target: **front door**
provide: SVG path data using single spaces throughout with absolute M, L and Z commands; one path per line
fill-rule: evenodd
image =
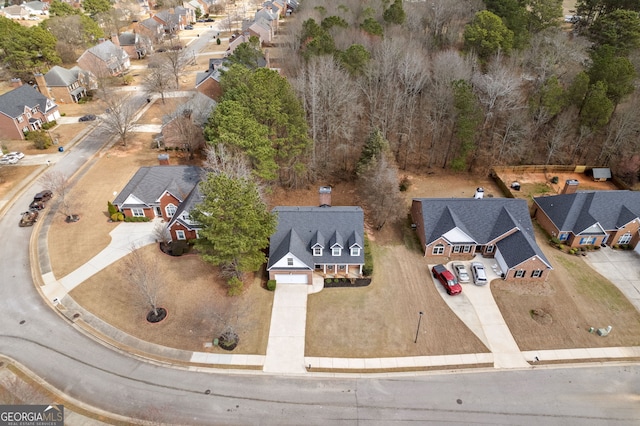
M 155 206 L 154 209 L 154 213 L 156 217 L 160 217 L 162 214 L 161 215 L 161 210 L 159 206 Z

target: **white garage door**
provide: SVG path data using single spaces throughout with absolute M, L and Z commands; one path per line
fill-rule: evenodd
M 303 274 L 276 274 L 275 277 L 277 284 L 308 284 L 308 276 Z

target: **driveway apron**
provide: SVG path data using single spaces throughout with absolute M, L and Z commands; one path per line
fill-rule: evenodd
M 640 311 L 640 255 L 633 251 L 614 250 L 607 248 L 603 248 L 599 250 L 591 252 L 584 258 L 585 262 L 597 272 L 609 280 L 619 289 L 638 311 Z
M 307 302 L 309 288 L 308 284 L 281 284 L 276 287 L 273 304 L 268 343 L 263 371 L 273 373 L 290 373 L 297 374 L 306 372 L 304 355 Z

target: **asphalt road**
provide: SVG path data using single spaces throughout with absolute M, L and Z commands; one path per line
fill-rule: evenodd
M 174 424 L 334 424 L 341 425 L 370 424 L 374 425 L 446 423 L 463 424 L 635 425 L 640 423 L 640 366 L 636 364 L 566 368 L 537 368 L 532 370 L 467 372 L 361 378 L 287 377 L 265 375 L 261 373 L 233 374 L 208 371 L 191 371 L 148 363 L 106 347 L 83 335 L 55 313 L 39 296 L 32 282 L 28 254 L 28 243 L 32 228 L 18 228 L 17 221 L 39 187 L 36 182 L 0 219 L 0 304 L 0 352 L 20 362 L 61 391 L 82 402 L 121 415 Z M 69 175 L 74 173 L 107 141 L 104 132 L 99 127 L 51 168 Z M 144 103 L 143 95 L 134 101 Z

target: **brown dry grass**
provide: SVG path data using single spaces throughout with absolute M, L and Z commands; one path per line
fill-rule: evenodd
M 484 345 L 445 304 L 434 285 L 424 258 L 418 253 L 410 251 L 402 245 L 380 246 L 373 244 L 374 266 L 373 282 L 367 287 L 355 288 L 331 288 L 309 296 L 306 337 L 306 355 L 332 357 L 395 357 L 489 352 Z M 424 312 L 419 335 L 415 344 L 419 311 Z
M 572 348 L 621 346 L 640 346 L 640 314 L 616 287 L 585 264 L 582 258 L 566 254 L 549 246 L 544 235 L 537 229 L 537 241 L 554 268 L 547 283 L 515 285 L 498 280 L 491 282 L 491 289 L 504 318 L 521 350 L 565 349 Z M 534 309 L 541 309 L 550 314 L 553 320 L 551 324 L 543 325 L 533 319 L 530 312 Z M 605 338 L 588 333 L 590 327 L 602 328 L 608 325 L 613 325 L 613 332 Z
M 40 166 L 28 166 L 6 165 L 0 165 L 0 199 L 4 198 L 17 184 L 25 179 Z
M 100 157 L 81 179 L 76 183 L 69 196 L 81 218 L 79 222 L 71 224 L 65 223 L 63 215 L 57 214 L 49 230 L 48 239 L 49 254 L 54 275 L 59 278 L 68 274 L 89 260 L 107 246 L 111 240 L 108 234 L 117 225 L 108 222 L 107 201 L 115 199 L 113 193 L 121 190 L 139 167 L 157 164 L 157 151 L 150 149 L 150 133 L 134 133 L 126 148 L 117 144 Z M 178 163 L 172 158 L 173 164 Z
M 164 103 L 159 99 L 153 102 L 153 103 L 138 120 L 136 124 L 162 124 L 162 120 L 164 116 L 173 112 L 180 105 L 186 102 L 189 98 L 180 97 L 182 98 L 166 98 Z
M 70 293 L 76 302 L 99 317 L 131 335 L 150 342 L 170 347 L 193 351 L 224 352 L 219 348 L 204 348 L 204 344 L 219 336 L 226 326 L 218 317 L 224 318 L 239 333 L 240 341 L 235 353 L 252 354 L 265 354 L 270 323 L 269 319 L 273 301 L 273 293 L 266 290 L 260 285 L 260 280 L 249 279 L 241 296 L 227 297 L 224 281 L 219 278 L 217 268 L 205 263 L 196 255 L 173 257 L 163 254 L 155 244 L 141 249 L 145 255 L 158 257 L 163 267 L 164 286 L 158 304 L 168 310 L 168 317 L 159 323 L 153 324 L 147 322 L 145 318 L 149 309 L 134 287 L 127 279 L 121 260 L 87 280 Z

